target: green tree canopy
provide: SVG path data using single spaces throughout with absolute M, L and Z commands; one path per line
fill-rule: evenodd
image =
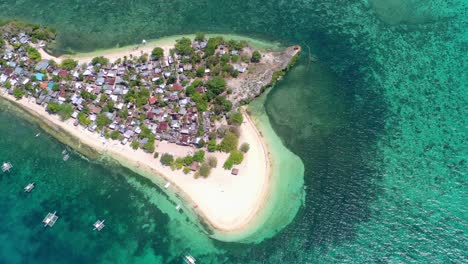
M 261 55 L 259 51 L 254 51 L 251 58 L 251 62 L 257 63 L 260 62 L 261 58 Z
M 228 131 L 221 142 L 219 147 L 221 151 L 228 152 L 230 152 L 234 150 L 237 150 L 238 144 L 239 139 L 238 138 L 235 134 L 229 131 Z
M 210 167 L 214 168 L 217 167 L 217 162 L 218 162 L 216 157 L 212 156 L 210 156 L 209 158 L 208 156 L 207 163 L 208 163 Z
M 140 144 L 137 140 L 133 140 L 135 141 L 132 141 L 131 146 L 134 150 L 137 150 L 139 148 Z
M 77 118 L 80 124 L 85 126 L 89 126 L 91 123 L 91 122 L 87 117 L 85 113 L 81 112 L 79 113 Z
M 59 114 L 60 118 L 62 118 L 62 120 L 66 120 L 66 119 L 70 118 L 73 113 L 73 106 L 70 104 L 61 104 L 61 106 L 60 110 L 58 114 Z
M 166 166 L 170 166 L 173 162 L 174 161 L 174 157 L 171 154 L 165 153 L 162 155 L 160 160 L 162 164 Z
M 230 123 L 235 125 L 239 126 L 241 125 L 243 121 L 243 117 L 241 113 L 239 112 L 234 112 L 230 114 L 229 119 Z
M 223 165 L 224 168 L 227 169 L 232 169 L 232 168 L 235 164 L 239 164 L 243 161 L 244 157 L 243 153 L 236 150 L 232 150 L 234 151 L 231 151 L 229 156 L 225 163 Z
M 111 125 L 112 120 L 108 118 L 105 114 L 99 114 L 96 119 L 96 123 L 99 128 L 102 128 L 109 125 L 110 123 Z
M 54 102 L 50 102 L 47 106 L 47 110 L 53 113 L 54 113 L 58 114 L 61 118 L 63 120 L 70 118 L 73 112 L 73 107 L 72 105 L 67 103 L 61 104 L 56 103 Z
M 205 74 L 205 67 L 203 66 L 201 66 L 197 68 L 196 72 L 196 76 L 199 77 L 203 77 Z
M 109 59 L 106 58 L 102 56 L 97 56 L 99 57 L 94 57 L 91 62 L 92 65 L 96 65 L 99 64 L 104 66 L 109 64 Z
M 188 155 L 182 159 L 184 160 L 183 161 L 184 165 L 189 166 L 193 161 L 193 156 Z
M 243 143 L 240 148 L 240 149 L 243 153 L 247 153 L 249 150 L 250 149 L 250 145 L 247 143 Z
M 216 114 L 221 114 L 224 112 L 229 112 L 232 108 L 232 102 L 227 99 L 223 96 L 217 96 L 214 101 L 214 109 L 213 109 Z
M 219 77 L 215 77 L 213 78 L 206 83 L 208 91 L 212 92 L 213 94 L 218 95 L 224 92 L 226 88 L 226 82 L 223 78 Z
M 14 95 L 16 99 L 21 99 L 25 93 L 25 91 L 21 89 L 17 88 L 16 87 L 13 91 L 13 95 Z
M 40 61 L 41 59 L 41 55 L 38 50 L 32 47 L 28 46 L 26 49 L 26 53 L 28 57 L 32 60 L 36 61 Z
M 208 142 L 207 148 L 209 152 L 213 152 L 217 150 L 217 146 L 216 141 L 215 139 L 210 139 Z
M 214 55 L 215 52 L 217 47 L 222 44 L 224 43 L 224 39 L 221 37 L 216 37 L 212 38 L 209 38 L 205 49 L 205 55 L 206 57 Z
M 163 58 L 164 54 L 164 50 L 163 49 L 159 47 L 155 47 L 152 51 L 151 56 L 153 59 L 158 60 L 162 58 Z
M 196 32 L 195 37 L 195 41 L 204 41 L 205 37 L 205 34 L 202 32 Z
M 190 39 L 185 37 L 184 38 L 176 40 L 175 48 L 178 54 L 185 55 L 189 55 L 193 52 L 192 43 Z
M 235 50 L 241 50 L 248 45 L 246 41 L 239 40 L 241 41 L 232 40 L 228 40 L 227 43 L 230 49 Z
M 193 160 L 199 162 L 203 162 L 205 159 L 205 151 L 201 150 L 199 150 L 194 153 Z
M 146 152 L 151 153 L 153 153 L 155 150 L 154 139 L 149 139 L 147 143 L 144 144 L 143 148 Z
M 211 166 L 208 165 L 210 164 L 204 163 L 200 166 L 199 172 L 201 176 L 205 178 L 209 176 L 211 172 Z
M 72 70 L 76 68 L 78 64 L 78 62 L 70 58 L 66 58 L 68 59 L 65 59 L 61 62 L 60 67 L 67 70 Z
M 116 130 L 114 131 L 112 131 L 110 135 L 111 139 L 115 140 L 119 138 L 120 134 L 120 132 Z

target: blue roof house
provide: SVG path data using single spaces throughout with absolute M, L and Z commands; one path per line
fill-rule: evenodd
M 36 75 L 35 75 L 37 80 L 40 81 L 42 81 L 44 77 L 44 74 L 40 73 L 36 73 Z

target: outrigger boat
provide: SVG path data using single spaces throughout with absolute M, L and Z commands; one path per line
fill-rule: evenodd
M 44 227 L 48 227 L 46 226 L 52 227 L 58 219 L 58 216 L 56 216 L 56 212 L 52 213 L 48 213 L 47 215 L 42 222 L 44 223 Z
M 189 255 L 188 255 L 184 257 L 185 262 L 188 264 L 195 264 L 196 260 L 193 256 Z
M 103 229 L 105 227 L 104 222 L 105 220 L 98 220 L 93 224 L 94 228 L 93 230 L 97 230 L 99 231 Z
M 24 192 L 28 192 L 29 193 L 35 186 L 35 184 L 34 183 L 30 183 L 24 188 Z
M 2 171 L 5 172 L 9 172 L 12 167 L 13 167 L 11 163 L 9 162 L 4 162 L 1 167 Z

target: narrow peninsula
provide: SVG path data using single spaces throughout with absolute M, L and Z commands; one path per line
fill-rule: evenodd
M 156 183 L 164 190 L 177 192 L 187 202 L 176 207 L 195 212 L 214 231 L 226 234 L 240 232 L 253 222 L 265 205 L 271 191 L 271 160 L 269 148 L 244 106 L 278 80 L 296 59 L 301 49 L 297 46 L 275 50 L 260 49 L 245 40 L 227 39 L 220 36 L 206 36 L 202 33 L 167 39 L 163 41 L 143 41 L 138 45 L 113 50 L 68 56 L 54 57 L 45 51 L 48 43 L 54 39 L 55 33 L 43 27 L 15 22 L 10 22 L 0 27 L 0 90 L 1 98 L 7 99 L 50 126 L 72 135 L 77 140 L 70 145 L 86 145 L 101 155 L 109 156 L 125 166 L 141 172 Z

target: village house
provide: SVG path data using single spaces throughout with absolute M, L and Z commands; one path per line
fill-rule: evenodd
M 204 71 L 198 78 L 209 81 L 212 69 L 205 67 L 204 61 L 194 63 L 189 55 L 174 54 L 165 56 L 162 60 L 149 59 L 140 61 L 136 57 L 116 63 L 78 66 L 73 69 L 66 69 L 48 60 L 33 61 L 26 52 L 26 46 L 42 46 L 46 43 L 32 44 L 29 36 L 23 32 L 16 35 L 4 35 L 3 38 L 7 43 L 20 45 L 18 49 L 14 50 L 6 48 L 1 52 L 1 59 L 4 63 L 0 67 L 0 85 L 9 87 L 8 92 L 13 94 L 16 88 L 26 91 L 25 95 L 35 99 L 36 103 L 45 107 L 51 104 L 70 104 L 72 111 L 69 117 L 75 119 L 74 124 L 84 126 L 90 131 L 99 131 L 103 133 L 117 131 L 120 135 L 119 139 L 123 145 L 136 140 L 143 146 L 149 141 L 148 137 L 138 138 L 146 127 L 156 139 L 165 140 L 186 146 L 198 146 L 201 141 L 208 141 L 208 134 L 217 130 L 212 119 L 215 115 L 210 108 L 200 111 L 196 101 L 186 90 L 196 78 L 196 70 L 203 65 Z M 193 41 L 191 46 L 196 54 L 203 55 L 207 45 L 206 41 Z M 216 50 L 217 54 L 240 55 L 242 50 L 231 50 L 225 45 L 219 45 Z M 200 85 L 192 88 L 198 95 L 209 96 L 206 86 Z M 245 73 L 248 65 L 235 63 L 231 67 L 239 73 Z M 199 164 L 193 162 L 189 169 L 196 170 Z

